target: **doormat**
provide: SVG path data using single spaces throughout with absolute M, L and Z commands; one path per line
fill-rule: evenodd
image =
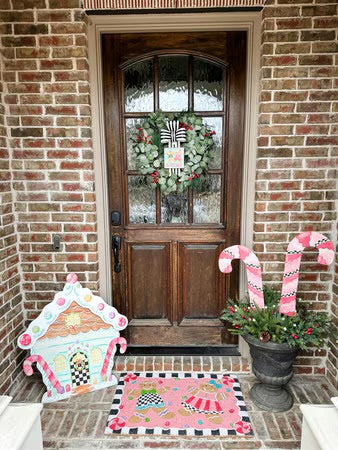
M 198 436 L 234 436 L 253 435 L 252 429 L 238 379 L 235 375 L 191 372 L 137 372 L 133 373 L 121 373 L 114 397 L 104 434 L 145 435 Z

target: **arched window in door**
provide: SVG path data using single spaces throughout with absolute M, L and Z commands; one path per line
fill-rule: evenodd
M 183 225 L 224 224 L 226 220 L 224 207 L 225 189 L 225 156 L 226 100 L 226 86 L 227 68 L 224 63 L 196 55 L 177 54 L 159 55 L 127 64 L 124 70 L 124 126 L 126 149 L 126 169 L 130 224 L 144 223 L 151 224 L 179 224 Z M 210 164 L 205 182 L 200 192 L 195 192 L 191 189 L 181 194 L 163 195 L 149 188 L 142 183 L 142 177 L 138 176 L 133 152 L 132 133 L 143 118 L 159 109 L 167 113 L 174 112 L 190 111 L 203 118 L 204 123 L 215 129 L 216 152 L 214 160 Z

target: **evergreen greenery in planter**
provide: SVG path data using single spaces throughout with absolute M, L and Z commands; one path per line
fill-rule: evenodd
M 290 409 L 293 403 L 292 395 L 283 387 L 289 382 L 293 375 L 292 366 L 299 350 L 305 350 L 315 347 L 323 347 L 325 339 L 333 332 L 329 315 L 324 312 L 311 311 L 305 303 L 299 301 L 296 296 L 300 269 L 300 264 L 303 250 L 309 247 L 317 247 L 319 254 L 317 259 L 320 264 L 330 265 L 334 258 L 334 248 L 332 242 L 325 236 L 317 232 L 310 231 L 299 234 L 292 239 L 287 248 L 281 293 L 267 287 L 263 289 L 261 266 L 257 257 L 249 248 L 239 245 L 231 246 L 222 251 L 219 258 L 219 267 L 222 272 L 229 274 L 232 270 L 232 260 L 239 259 L 245 263 L 247 272 L 249 297 L 240 302 L 229 300 L 221 318 L 231 324 L 230 332 L 243 336 L 249 346 L 252 359 L 252 370 L 261 383 L 254 386 L 250 391 L 250 395 L 255 404 L 264 409 L 278 412 Z
M 286 343 L 293 349 L 309 350 L 312 347 L 323 347 L 324 341 L 332 332 L 331 320 L 328 314 L 324 312 L 317 312 L 309 310 L 308 305 L 297 298 L 296 304 L 298 313 L 290 315 L 281 314 L 279 311 L 279 305 L 280 293 L 270 287 L 264 287 L 264 300 L 265 306 L 262 308 L 255 308 L 250 306 L 250 302 L 248 297 L 239 302 L 229 299 L 227 303 L 227 307 L 223 312 L 221 318 L 231 324 L 233 328 L 230 329 L 231 333 L 244 336 L 249 335 L 263 342 Z
M 323 347 L 325 339 L 332 333 L 331 319 L 327 313 L 310 311 L 307 305 L 297 299 L 297 313 L 290 315 L 281 314 L 278 307 L 280 293 L 266 286 L 263 291 L 265 306 L 261 308 L 252 307 L 248 297 L 239 302 L 229 299 L 227 308 L 222 313 L 222 319 L 230 323 L 232 327 L 229 331 L 234 334 L 242 335 L 249 345 L 251 355 L 253 359 L 252 367 L 254 373 L 261 383 L 254 386 L 249 393 L 252 399 L 260 408 L 277 412 L 291 409 L 293 402 L 292 396 L 284 387 L 291 379 L 293 375 L 292 367 L 299 350 L 307 350 L 313 347 Z

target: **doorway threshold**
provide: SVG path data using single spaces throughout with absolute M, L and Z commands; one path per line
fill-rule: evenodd
M 131 356 L 241 356 L 237 345 L 228 345 L 226 346 L 181 346 L 183 347 L 175 346 L 128 346 L 125 354 Z

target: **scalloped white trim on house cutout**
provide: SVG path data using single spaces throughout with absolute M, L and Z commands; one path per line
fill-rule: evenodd
M 109 305 L 100 297 L 93 294 L 90 289 L 82 287 L 76 274 L 72 273 L 67 276 L 67 282 L 62 290 L 56 293 L 52 302 L 45 306 L 37 318 L 31 322 L 29 326 L 25 332 L 18 337 L 18 346 L 23 349 L 31 349 L 38 340 L 47 332 L 49 327 L 56 321 L 60 314 L 66 310 L 70 306 L 72 302 L 76 302 L 80 306 L 86 308 L 99 317 L 106 323 L 111 325 L 115 330 L 120 331 L 126 328 L 128 321 L 126 317 L 122 315 L 113 307 Z

